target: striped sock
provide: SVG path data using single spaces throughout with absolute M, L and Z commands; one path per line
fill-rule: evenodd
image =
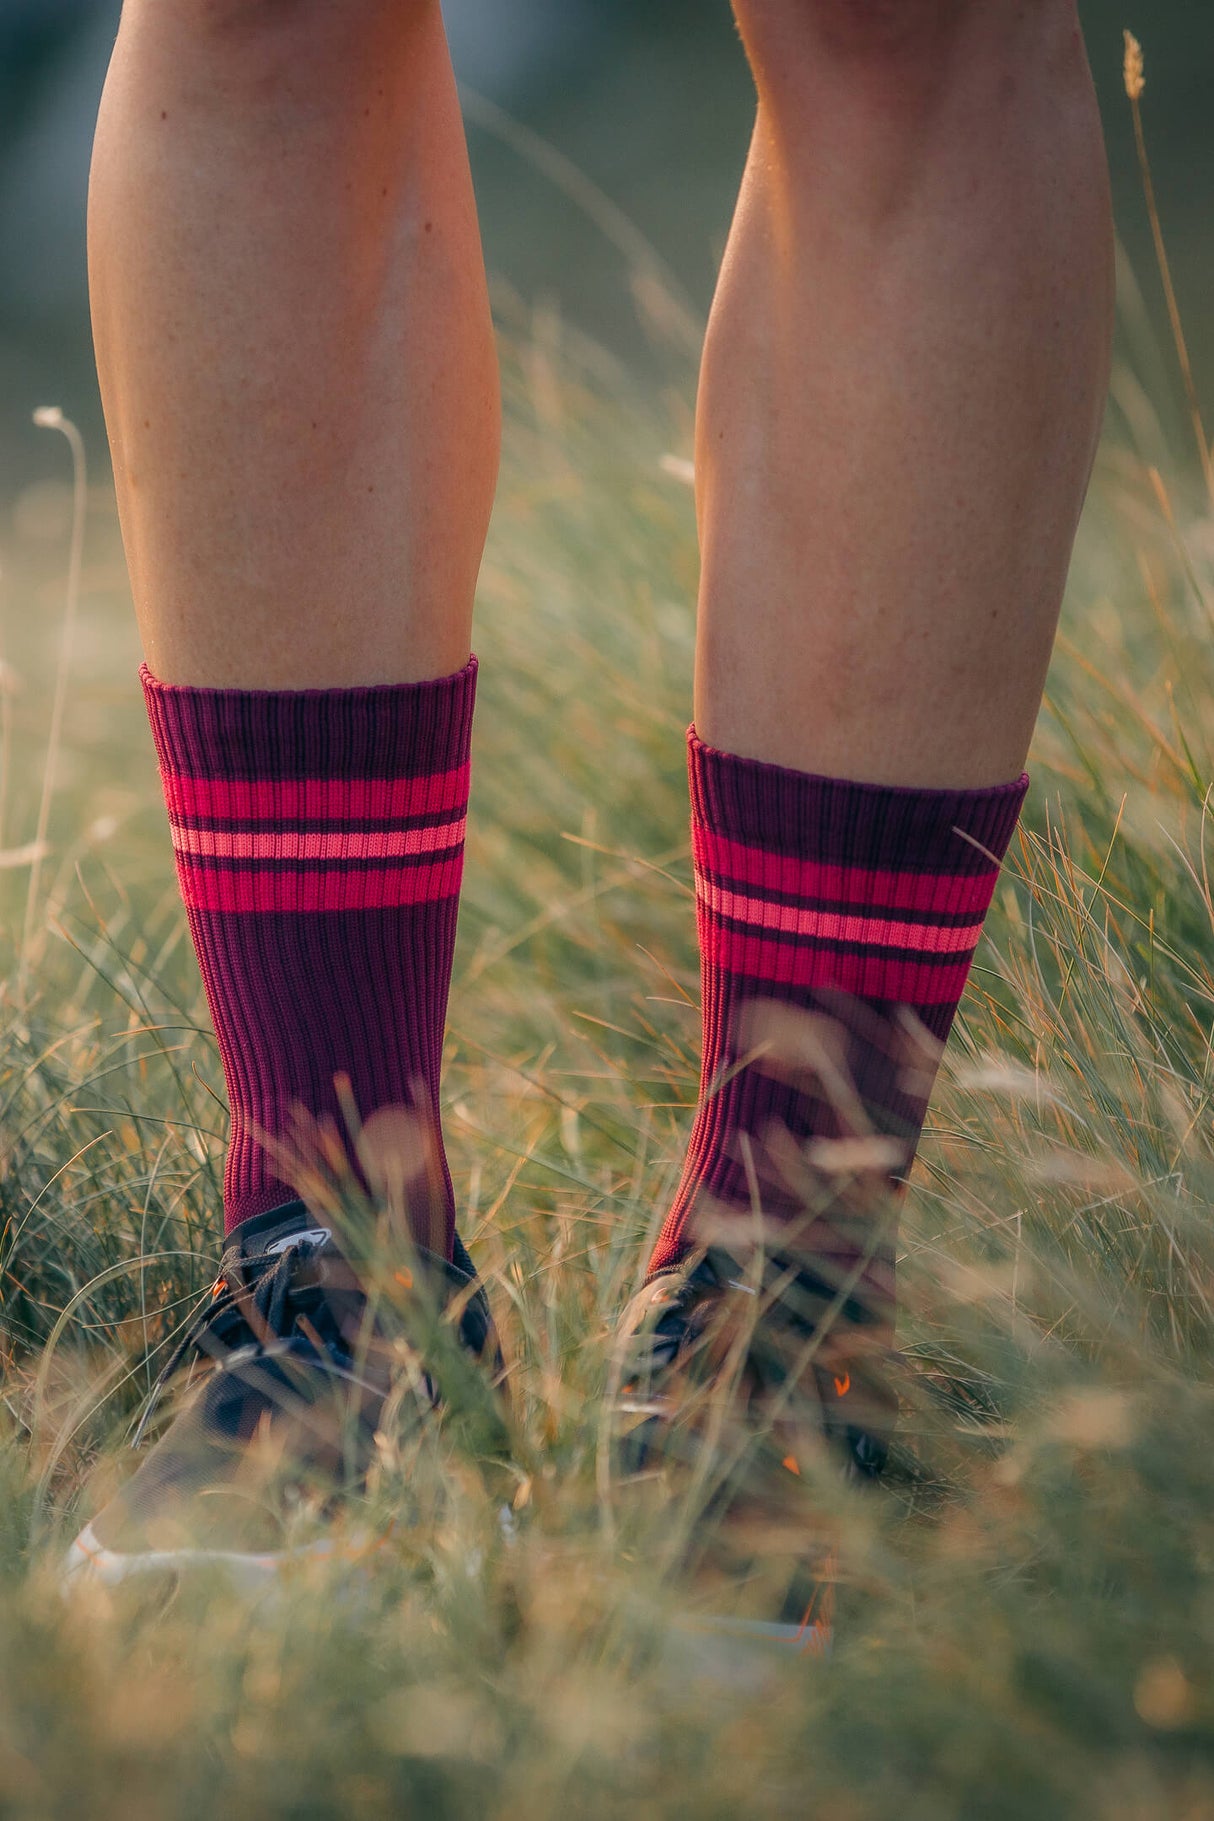
M 290 1140 L 298 1108 L 340 1136 L 347 1132 L 334 1077 L 347 1076 L 354 1105 L 363 1121 L 378 1109 L 409 1106 L 427 1123 L 425 1208 L 409 1214 L 419 1242 L 449 1253 L 453 1231 L 453 1194 L 438 1126 L 438 1082 L 462 868 L 476 662 L 462 671 L 441 681 L 373 688 L 279 692 L 198 689 L 165 685 L 141 672 L 173 835 L 178 876 L 223 1063 L 231 1117 L 224 1195 L 226 1228 L 292 1198 L 277 1140 Z
M 873 1244 L 870 1187 L 867 1228 L 856 1183 L 901 1179 L 914 1156 L 940 1051 L 950 1029 L 1028 780 L 991 789 L 948 791 L 882 787 L 831 780 L 737 757 L 704 746 L 689 735 L 693 843 L 702 970 L 703 1053 L 700 1101 L 682 1180 L 651 1262 L 651 1273 L 668 1267 L 701 1243 L 742 1238 L 758 1208 L 767 1222 L 799 1221 L 798 1250 L 808 1249 L 829 1284 L 854 1271 Z M 884 1320 L 892 1310 L 892 1248 L 880 1244 L 862 1279 Z

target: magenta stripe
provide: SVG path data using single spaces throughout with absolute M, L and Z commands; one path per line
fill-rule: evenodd
M 262 780 L 205 778 L 173 773 L 162 773 L 166 799 L 171 817 L 228 820 L 294 820 L 399 819 L 466 809 L 471 766 L 467 763 L 448 771 L 411 778 L 266 779 Z
M 700 931 L 710 963 L 735 976 L 814 989 L 839 989 L 869 999 L 924 1006 L 956 1002 L 961 996 L 970 967 L 972 949 L 951 964 L 934 966 L 868 951 L 836 953 L 811 943 L 784 944 L 722 928 L 703 918 Z
M 273 861 L 374 860 L 438 852 L 461 843 L 465 834 L 466 816 L 455 821 L 423 828 L 368 832 L 357 831 L 303 832 L 287 829 L 263 833 L 232 832 L 173 825 L 173 841 L 176 851 L 197 856 Z
M 971 875 L 902 872 L 824 862 L 750 847 L 718 835 L 700 823 L 693 823 L 693 848 L 696 865 L 742 884 L 805 899 L 821 898 L 888 909 L 986 915 L 998 875 L 998 868 L 990 865 Z M 977 849 L 972 850 L 975 863 L 983 860 Z
M 209 867 L 183 855 L 178 855 L 178 876 L 185 904 L 193 910 L 238 914 L 313 913 L 407 907 L 455 897 L 459 892 L 463 860 L 462 852 L 443 861 L 415 867 L 366 871 L 349 864 L 339 868 L 313 868 L 281 871 L 266 867 L 223 869 Z
M 849 943 L 860 948 L 892 947 L 934 953 L 972 953 L 982 932 L 982 921 L 961 927 L 909 921 L 894 921 L 881 914 L 858 910 L 852 913 L 825 912 L 743 896 L 713 885 L 702 876 L 697 879 L 698 899 L 717 915 L 755 926 L 758 931 L 766 930 Z

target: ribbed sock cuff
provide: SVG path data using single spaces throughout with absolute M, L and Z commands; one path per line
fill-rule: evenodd
M 170 773 L 237 780 L 406 778 L 431 775 L 436 769 L 468 763 L 478 661 L 474 657 L 453 676 L 419 683 L 327 690 L 275 691 L 201 688 L 161 683 L 144 664 L 139 671 L 161 768 Z
M 693 841 L 702 948 L 707 966 L 749 981 L 752 993 L 839 990 L 866 1000 L 915 1006 L 928 1027 L 943 1036 L 951 1022 L 1027 787 L 1027 778 L 986 790 L 925 790 L 871 785 L 821 777 L 730 755 L 705 746 L 691 731 L 689 741 Z
M 687 734 L 693 821 L 757 847 L 774 857 L 789 856 L 796 864 L 811 856 L 819 865 L 855 868 L 888 866 L 892 854 L 905 869 L 945 867 L 949 872 L 973 874 L 1004 858 L 1030 782 L 1026 773 L 1008 784 L 978 789 L 927 789 L 859 783 L 799 771 L 727 753 L 703 744 L 692 727 Z

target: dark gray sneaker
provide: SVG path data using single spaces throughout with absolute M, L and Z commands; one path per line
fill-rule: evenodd
M 326 1227 L 299 1201 L 245 1221 L 228 1236 L 211 1295 L 162 1372 L 134 1442 L 140 1463 L 72 1543 L 64 1569 L 69 1584 L 82 1577 L 113 1585 L 144 1575 L 171 1580 L 188 1567 L 216 1567 L 249 1588 L 273 1578 L 285 1564 L 312 1558 L 357 1557 L 373 1540 L 347 1531 L 339 1517 L 342 1499 L 363 1489 L 385 1398 L 403 1383 L 422 1411 L 434 1408 L 439 1396 L 426 1339 L 446 1306 L 463 1348 L 492 1362 L 497 1352 L 488 1305 L 461 1244 L 453 1264 L 415 1248 L 398 1281 L 416 1290 L 417 1335 L 403 1334 L 409 1323 L 372 1312 L 360 1279 Z M 142 1438 L 154 1421 L 160 1437 L 146 1446 Z
M 884 1465 L 898 1405 L 888 1370 L 891 1352 L 878 1338 L 879 1323 L 857 1297 L 840 1297 L 809 1261 L 765 1255 L 748 1266 L 716 1247 L 697 1252 L 643 1286 L 621 1318 L 612 1396 L 616 1463 L 624 1483 L 658 1482 L 664 1495 L 681 1495 L 693 1508 L 686 1558 L 720 1615 L 706 1622 L 714 1631 L 731 1630 L 820 1653 L 830 1648 L 838 1554 L 828 1525 L 815 1522 L 803 1478 L 825 1457 L 851 1481 L 874 1480 Z

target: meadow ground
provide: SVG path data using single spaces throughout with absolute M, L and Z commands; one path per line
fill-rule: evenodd
M 805 1512 L 829 1508 L 843 1535 L 840 1631 L 833 1658 L 727 1663 L 671 1642 L 670 1616 L 703 1598 L 668 1568 L 679 1500 L 621 1524 L 600 1451 L 610 1336 L 677 1174 L 696 1079 L 697 989 L 683 766 L 693 632 L 694 530 L 688 475 L 690 375 L 672 358 L 670 392 L 646 395 L 554 320 L 503 301 L 508 459 L 482 589 L 477 647 L 483 662 L 471 833 L 443 1101 L 464 1235 L 490 1287 L 515 1385 L 511 1465 L 488 1464 L 459 1409 L 398 1448 L 386 1440 L 370 1518 L 410 1510 L 367 1571 L 302 1578 L 269 1607 L 199 1586 L 150 1609 L 60 1598 L 56 1570 L 99 1463 L 113 1457 L 215 1258 L 224 1121 L 221 1078 L 174 890 L 108 486 L 94 491 L 60 740 L 47 761 L 69 522 L 63 490 L 39 484 L 19 501 L 6 565 L 0 1123 L 0 1817 L 92 1817 L 810 1815 L 841 1821 L 1214 1818 L 1214 1359 L 1213 902 L 1206 858 L 1206 805 L 1214 770 L 1214 524 L 1154 407 L 1167 388 L 1126 275 L 1115 393 L 1033 761 L 1034 790 L 989 923 L 901 1223 L 901 1343 L 911 1363 L 903 1452 L 883 1489 L 863 1497 L 808 1474 Z M 29 853 L 51 764 L 45 854 Z

